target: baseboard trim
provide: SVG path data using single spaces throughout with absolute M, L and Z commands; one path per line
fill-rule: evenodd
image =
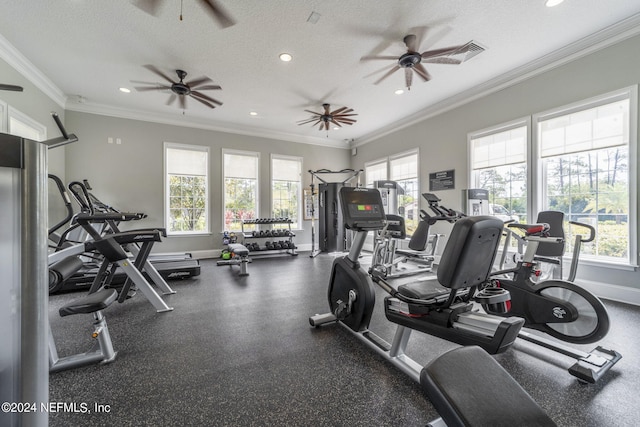
M 640 289 L 624 286 L 615 285 L 592 281 L 584 280 L 580 279 L 579 284 L 580 286 L 588 290 L 600 298 L 634 305 L 640 306 Z

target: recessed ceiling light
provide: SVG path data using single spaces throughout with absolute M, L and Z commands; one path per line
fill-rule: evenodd
M 125 87 L 120 87 L 119 90 L 124 93 L 130 93 L 131 91 L 131 90 Z
M 399 89 L 394 92 L 396 95 L 400 95 L 404 93 L 404 90 L 403 89 Z
M 332 130 L 338 130 L 341 128 L 336 126 L 332 128 L 334 129 Z
M 558 5 L 564 1 L 565 0 L 546 0 L 545 5 L 548 7 L 553 7 Z
M 253 111 L 252 110 L 249 114 L 252 116 L 257 116 L 258 114 L 257 112 Z
M 284 62 L 290 62 L 292 59 L 292 55 L 288 53 L 281 53 L 279 56 L 280 60 Z

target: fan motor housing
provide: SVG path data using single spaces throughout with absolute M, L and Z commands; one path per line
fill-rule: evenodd
M 416 52 L 407 52 L 398 59 L 398 63 L 401 67 L 406 68 L 414 67 L 416 65 L 420 63 L 422 58 L 420 54 Z
M 190 89 L 186 84 L 180 83 L 175 83 L 171 86 L 171 90 L 175 93 L 179 95 L 186 95 L 190 94 L 191 90 Z

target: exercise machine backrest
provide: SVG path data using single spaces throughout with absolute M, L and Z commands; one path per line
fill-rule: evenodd
M 408 244 L 408 248 L 412 250 L 422 252 L 426 250 L 429 239 L 429 234 L 430 224 L 424 220 L 420 220 L 417 228 L 412 235 Z
M 554 242 L 540 242 L 537 250 L 536 255 L 548 257 L 563 257 L 565 250 L 565 244 L 564 237 L 565 237 L 563 225 L 564 217 L 564 213 L 557 211 L 543 211 L 538 214 L 536 223 L 539 224 L 545 223 L 549 225 L 549 237 L 558 237 L 562 238 L 562 241 Z

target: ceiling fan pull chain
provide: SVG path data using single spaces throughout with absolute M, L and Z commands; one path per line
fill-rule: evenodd
M 180 16 L 179 18 L 181 22 L 183 19 L 183 0 L 181 0 L 180 11 Z

